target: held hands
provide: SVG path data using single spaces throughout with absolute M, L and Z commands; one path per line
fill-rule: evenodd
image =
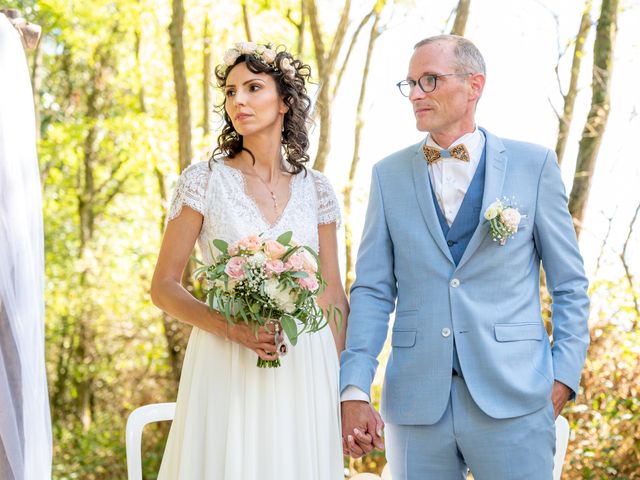
M 343 448 L 343 453 L 354 458 L 359 458 L 369 453 L 375 448 L 384 449 L 384 443 L 382 439 L 382 433 L 384 428 L 384 424 L 378 412 L 374 409 L 370 403 L 363 401 L 351 400 L 349 401 L 343 401 L 341 405 Z
M 262 360 L 275 360 L 279 357 L 276 349 L 274 329 L 269 330 L 263 327 L 259 327 L 257 337 L 251 326 L 241 322 L 240 323 L 228 326 L 227 338 L 254 351 Z

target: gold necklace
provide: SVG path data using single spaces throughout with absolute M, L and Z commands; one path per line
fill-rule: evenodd
M 278 184 L 280 176 L 278 172 L 278 174 L 276 178 L 276 182 L 272 190 L 267 183 L 259 174 L 255 173 L 254 173 L 256 176 L 261 182 L 269 193 L 273 202 L 274 210 L 276 212 L 277 212 L 279 207 L 278 205 L 277 198 L 274 191 Z

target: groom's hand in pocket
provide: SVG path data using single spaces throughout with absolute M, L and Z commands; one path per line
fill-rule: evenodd
M 354 400 L 341 402 L 342 422 L 343 451 L 354 458 L 358 458 L 369 453 L 375 448 L 384 449 L 384 444 L 382 438 L 382 432 L 384 428 L 384 424 L 378 412 L 372 407 L 370 403 L 363 401 Z
M 552 402 L 554 407 L 555 417 L 558 417 L 571 396 L 572 391 L 569 387 L 562 383 L 556 380 L 554 383 L 552 390 Z

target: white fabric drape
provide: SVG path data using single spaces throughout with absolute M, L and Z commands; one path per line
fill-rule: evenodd
M 44 356 L 44 266 L 42 200 L 35 141 L 35 121 L 32 90 L 27 62 L 18 32 L 4 15 L 0 13 L 0 478 L 10 480 L 46 480 L 51 478 L 51 463 L 52 441 Z

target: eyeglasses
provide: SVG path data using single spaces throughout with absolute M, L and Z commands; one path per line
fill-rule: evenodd
M 403 96 L 408 97 L 415 86 L 418 85 L 424 93 L 429 93 L 435 90 L 437 86 L 437 79 L 441 77 L 471 75 L 474 73 L 468 72 L 464 73 L 434 74 L 429 74 L 421 76 L 417 81 L 409 79 L 398 82 L 396 85 Z

